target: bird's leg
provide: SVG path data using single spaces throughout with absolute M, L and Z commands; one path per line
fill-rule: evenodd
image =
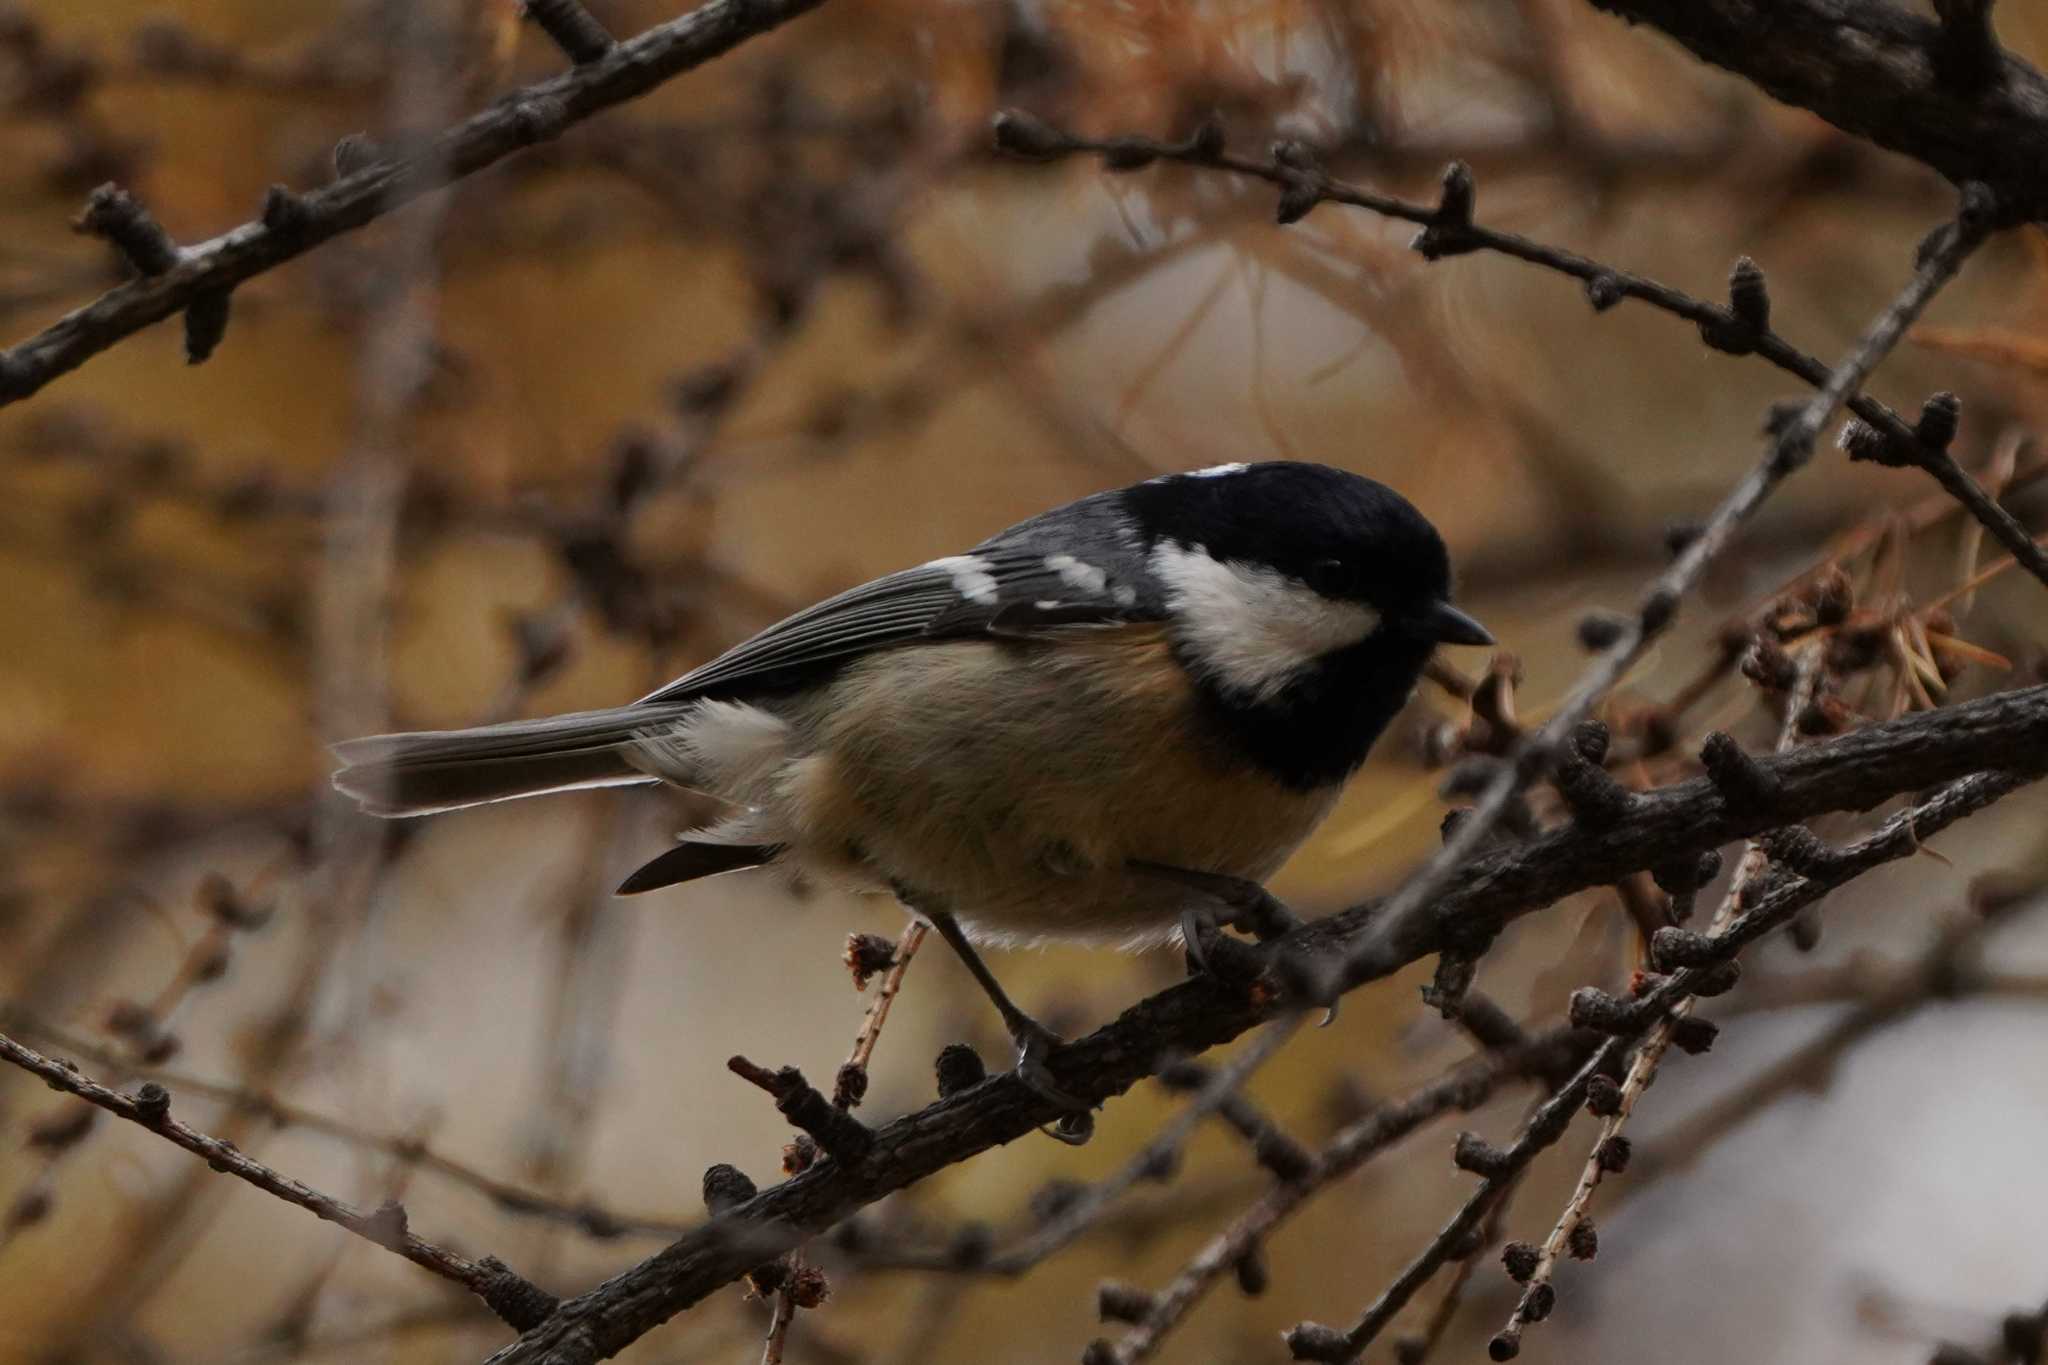
M 1286 905 L 1257 882 L 1235 876 L 1134 859 L 1129 865 L 1133 871 L 1175 882 L 1196 891 L 1229 913 L 1221 915 L 1197 905 L 1189 905 L 1181 913 L 1181 930 L 1188 957 L 1198 971 L 1214 976 L 1203 937 L 1216 931 L 1219 924 L 1248 931 L 1262 944 L 1271 942 L 1300 927 L 1302 921 Z M 1321 1024 L 1326 1027 L 1337 1018 L 1337 1005 L 1332 1001 Z
M 1093 1132 L 1092 1105 L 1057 1087 L 1046 1063 L 1051 1052 L 1066 1040 L 1022 1010 L 1008 995 L 967 938 L 954 915 L 907 896 L 899 895 L 930 924 L 957 954 L 996 1009 L 1018 1050 L 1016 1076 L 1037 1094 L 1069 1112 L 1057 1128 L 1042 1130 L 1059 1140 L 1076 1146 L 1087 1141 Z

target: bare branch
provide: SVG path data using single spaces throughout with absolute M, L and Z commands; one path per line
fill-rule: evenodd
M 1842 0 L 1591 0 L 1595 8 L 1656 27 L 1703 60 L 1740 75 L 1781 101 L 1810 110 L 1843 130 L 1927 164 L 1957 184 L 1980 180 L 1997 190 L 2006 220 L 2039 219 L 2048 209 L 2038 168 L 2048 159 L 2048 76 L 1997 45 L 1989 29 L 1989 0 L 1938 0 L 1936 8 L 1954 22 L 1942 23 L 1892 3 L 1846 3 Z
M 52 1088 L 77 1096 L 100 1109 L 155 1132 L 177 1146 L 204 1159 L 212 1169 L 236 1177 L 277 1198 L 302 1208 L 473 1292 L 514 1329 L 525 1330 L 550 1317 L 558 1301 L 492 1257 L 479 1263 L 422 1239 L 410 1231 L 403 1206 L 394 1202 L 367 1213 L 252 1159 L 230 1143 L 193 1129 L 170 1115 L 171 1095 L 160 1085 L 146 1082 L 132 1097 L 102 1086 L 66 1063 L 47 1057 L 0 1033 L 0 1060 L 36 1075 Z
M 1731 355 L 1755 354 L 1825 393 L 1834 375 L 1826 364 L 1773 330 L 1762 272 L 1744 257 L 1731 271 L 1729 304 L 1725 308 L 1640 274 L 1613 267 L 1564 249 L 1473 221 L 1475 188 L 1468 169 L 1454 162 L 1445 175 L 1443 197 L 1434 205 L 1410 202 L 1330 177 L 1302 143 L 1279 142 L 1263 160 L 1227 152 L 1220 131 L 1208 125 L 1180 143 L 1125 135 L 1101 140 L 1076 137 L 1022 112 L 1006 111 L 993 124 L 996 146 L 1011 154 L 1039 161 L 1090 153 L 1114 171 L 1132 171 L 1162 160 L 1222 170 L 1280 186 L 1279 222 L 1294 223 L 1322 202 L 1340 203 L 1423 226 L 1412 246 L 1430 260 L 1486 250 L 1581 280 L 1594 309 L 1603 311 L 1631 297 L 1696 324 L 1708 346 Z M 1889 337 L 1803 437 L 1809 447 L 1837 406 L 1845 405 L 1877 438 L 1850 451 L 1852 457 L 1923 469 L 1969 510 L 2034 577 L 2048 585 L 2048 552 L 1947 453 L 1948 436 L 1931 441 L 1924 423 L 1909 423 L 1886 404 L 1860 391 L 1862 379 L 1898 338 L 1898 329 L 1888 327 Z M 2001 206 L 1989 189 L 1967 187 L 1958 220 L 1925 240 L 1918 272 L 1900 302 L 1922 285 L 1937 291 L 1998 220 Z M 1789 450 L 1803 432 L 1780 430 L 1778 448 Z M 1916 316 L 1932 293 L 1911 301 L 1904 323 Z
M 1573 825 L 1475 858 L 1458 869 L 1426 915 L 1418 915 L 1396 936 L 1375 935 L 1379 907 L 1366 904 L 1302 926 L 1264 952 L 1350 955 L 1353 985 L 1382 977 L 1454 943 L 1472 927 L 1493 929 L 1562 897 L 1829 809 L 1867 809 L 1893 796 L 2018 762 L 2031 777 L 2048 768 L 2048 686 L 2038 686 L 1876 724 L 1757 763 L 1777 784 L 1778 802 L 1769 812 L 1733 803 L 1706 777 L 1643 793 L 1626 820 L 1595 831 Z M 878 1129 L 858 1164 L 829 1161 L 760 1194 L 579 1298 L 492 1358 L 493 1365 L 569 1365 L 603 1359 L 718 1288 L 871 1202 L 1059 1118 L 1058 1110 L 1011 1075 L 993 1077 Z M 1195 1053 L 1236 1037 L 1285 1008 L 1266 992 L 1247 994 L 1201 976 L 1130 1007 L 1116 1021 L 1060 1050 L 1061 1085 L 1089 1100 L 1106 1100 L 1153 1073 L 1167 1057 Z M 1729 929 L 1737 947 L 1764 930 L 1753 916 L 1777 902 L 1768 901 Z M 2014 775 L 1968 789 L 1978 805 L 2024 780 Z M 1893 821 L 1882 846 L 1903 853 L 1904 827 Z M 1965 812 L 1950 797 L 1941 824 Z
M 291 1103 L 276 1096 L 153 1066 L 136 1067 L 132 1061 L 12 1005 L 0 1005 L 0 1026 L 106 1067 L 121 1067 L 142 1078 L 261 1119 L 280 1128 L 300 1128 L 431 1171 L 455 1183 L 474 1189 L 508 1214 L 549 1219 L 570 1226 L 595 1239 L 608 1240 L 626 1236 L 675 1237 L 692 1226 L 684 1220 L 619 1211 L 587 1199 L 559 1199 L 532 1188 L 504 1180 L 456 1158 L 413 1135 L 380 1133 Z
M 526 147 L 555 138 L 574 124 L 632 99 L 817 6 L 823 0 L 709 0 L 690 14 L 650 29 L 561 75 L 508 94 L 408 154 L 380 157 L 331 185 L 300 195 L 275 190 L 261 217 L 184 251 L 169 269 L 115 288 L 0 355 L 0 406 L 20 400 L 136 332 L 213 295 L 217 295 L 435 190 L 468 177 Z

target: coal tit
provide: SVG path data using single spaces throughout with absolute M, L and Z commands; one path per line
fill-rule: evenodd
M 1319 464 L 1275 460 L 1174 474 L 1084 498 L 1008 528 L 970 550 L 877 579 L 797 613 L 633 704 L 608 709 L 455 731 L 386 735 L 341 743 L 335 785 L 377 816 L 409 816 L 553 791 L 660 781 L 722 798 L 731 812 L 653 859 L 619 887 L 628 894 L 762 864 L 899 898 L 961 952 L 1031 1062 L 1057 1040 L 1005 997 L 971 945 L 1082 939 L 1142 948 L 1181 936 L 1189 886 L 1159 868 L 1262 883 L 1328 813 L 1343 783 L 1407 699 L 1438 644 L 1491 644 L 1485 628 L 1450 604 L 1451 564 L 1437 531 L 1407 500 L 1375 481 Z

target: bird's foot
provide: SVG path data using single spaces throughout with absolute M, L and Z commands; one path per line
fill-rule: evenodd
M 1193 952 L 1198 941 L 1197 927 L 1223 925 L 1248 931 L 1262 944 L 1283 936 L 1300 926 L 1301 920 L 1281 901 L 1256 881 L 1231 875 L 1138 860 L 1130 865 L 1136 871 L 1180 884 L 1200 893 L 1226 914 L 1217 914 L 1191 909 L 1182 915 L 1182 931 Z
M 1093 1105 L 1058 1086 L 1051 1073 L 1048 1058 L 1066 1041 L 1060 1035 L 1026 1015 L 1006 1020 L 1018 1052 L 1015 1074 L 1020 1081 L 1040 1097 L 1066 1111 L 1054 1126 L 1039 1129 L 1048 1136 L 1068 1145 L 1081 1146 L 1092 1137 L 1094 1129 Z

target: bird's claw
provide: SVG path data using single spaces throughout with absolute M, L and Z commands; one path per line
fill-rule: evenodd
M 1194 908 L 1183 909 L 1180 919 L 1180 929 L 1184 948 L 1189 960 L 1197 971 L 1204 974 L 1212 974 L 1204 942 L 1205 934 L 1216 932 L 1216 925 L 1211 917 Z
M 1080 1146 L 1092 1137 L 1094 1129 L 1093 1106 L 1060 1087 L 1053 1078 L 1048 1063 L 1051 1052 L 1066 1041 L 1057 1034 L 1032 1020 L 1025 1020 L 1013 1027 L 1012 1036 L 1018 1047 L 1015 1075 L 1034 1094 L 1067 1111 L 1054 1127 L 1041 1127 L 1039 1131 L 1067 1145 Z

